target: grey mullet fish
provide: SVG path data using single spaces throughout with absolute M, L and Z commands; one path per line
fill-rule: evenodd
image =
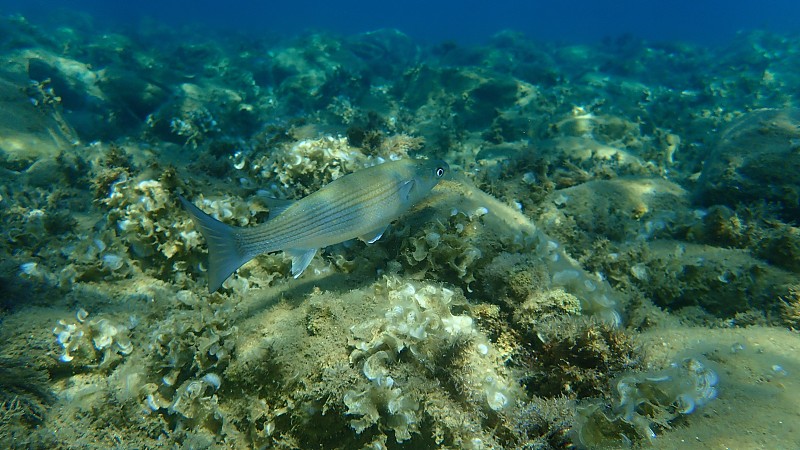
M 374 166 L 341 177 L 295 203 L 272 199 L 269 221 L 256 226 L 244 228 L 227 225 L 215 219 L 181 196 L 180 200 L 207 241 L 209 257 L 208 270 L 209 292 L 215 292 L 232 273 L 257 255 L 282 250 L 288 253 L 292 260 L 292 275 L 296 278 L 306 269 L 318 249 L 358 237 L 368 243 L 373 243 L 381 237 L 389 223 L 426 197 L 449 170 L 448 163 L 438 160 L 420 160 L 404 159 Z

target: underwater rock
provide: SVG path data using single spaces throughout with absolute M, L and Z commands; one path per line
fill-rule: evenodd
M 28 75 L 30 80 L 41 83 L 47 80 L 49 85 L 60 99 L 60 103 L 69 110 L 76 110 L 84 108 L 93 101 L 101 101 L 104 97 L 102 92 L 97 85 L 98 74 L 91 70 L 90 65 L 74 60 L 68 59 L 43 52 L 29 51 L 21 55 L 28 60 Z
M 370 75 L 381 77 L 387 80 L 399 75 L 401 70 L 414 64 L 419 56 L 420 49 L 409 36 L 396 29 L 381 29 L 358 35 L 348 40 L 345 47 L 355 54 L 359 60 L 369 65 Z
M 121 134 L 119 115 L 123 110 L 117 105 L 113 105 L 100 85 L 103 72 L 94 70 L 91 63 L 76 59 L 72 59 L 47 52 L 30 49 L 19 56 L 27 59 L 27 74 L 31 81 L 31 87 L 39 86 L 34 91 L 44 92 L 45 96 L 39 95 L 33 96 L 39 104 L 40 108 L 50 104 L 52 108 L 54 117 L 64 116 L 62 120 L 84 140 L 88 141 L 104 138 L 114 138 Z M 105 126 L 98 127 L 98 123 Z
M 204 86 L 191 83 L 184 83 L 174 88 L 176 92 L 170 100 L 160 106 L 158 110 L 146 117 L 146 124 L 150 133 L 159 138 L 169 142 L 179 143 L 186 147 L 194 148 L 208 144 L 207 140 L 212 136 L 220 132 L 219 114 L 216 113 L 220 103 L 232 102 L 237 103 L 241 101 L 235 93 L 222 91 L 219 99 Z
M 525 350 L 517 360 L 526 367 L 528 375 L 525 380 L 526 389 L 534 395 L 549 398 L 565 395 L 570 398 L 591 398 L 608 393 L 608 384 L 612 378 L 641 367 L 641 351 L 637 347 L 634 336 L 627 331 L 593 318 L 564 315 L 546 317 L 538 320 L 529 316 L 530 310 L 526 308 L 514 316 L 514 321 L 525 334 L 524 346 Z M 564 295 L 563 291 L 552 296 Z
M 782 299 L 781 317 L 785 325 L 791 329 L 796 330 L 800 329 L 800 284 L 799 284 L 789 286 L 788 293 Z
M 627 240 L 649 240 L 673 226 L 688 207 L 688 194 L 682 187 L 669 181 L 655 178 L 620 178 L 611 180 L 594 180 L 572 187 L 554 191 L 548 197 L 539 220 L 543 226 L 555 235 L 577 235 L 585 233 L 602 236 L 611 240 L 619 242 Z M 573 222 L 578 230 L 564 230 L 564 226 Z
M 766 311 L 775 310 L 778 306 L 780 296 L 788 293 L 788 286 L 797 279 L 796 275 L 768 265 L 752 257 L 747 251 L 667 241 L 657 241 L 649 246 L 649 255 L 642 261 L 643 265 L 633 268 L 636 285 L 659 306 L 674 310 L 697 305 L 707 312 L 721 318 L 729 318 L 752 309 Z
M 409 109 L 415 110 L 417 126 L 423 136 L 432 137 L 438 135 L 436 128 L 445 126 L 442 120 L 451 121 L 450 126 L 471 131 L 481 130 L 492 123 L 501 110 L 512 107 L 517 99 L 526 95 L 526 88 L 512 77 L 483 68 L 464 68 L 460 70 L 423 65 L 409 70 L 395 82 L 392 90 Z
M 654 165 L 645 161 L 630 149 L 601 142 L 593 137 L 582 136 L 562 136 L 541 143 L 542 151 L 553 164 L 576 165 L 582 166 L 591 161 L 594 173 L 610 172 L 617 176 L 641 176 L 654 175 L 658 173 Z M 565 187 L 577 184 L 582 181 L 587 181 L 579 178 L 571 183 L 567 180 L 556 182 Z
M 454 209 L 479 212 L 481 234 L 478 248 L 482 254 L 481 264 L 486 264 L 497 256 L 501 247 L 506 252 L 528 252 L 537 262 L 531 265 L 536 271 L 536 265 L 540 264 L 546 268 L 547 288 L 561 288 L 580 299 L 583 314 L 595 315 L 613 324 L 619 325 L 622 319 L 619 309 L 619 303 L 624 297 L 617 292 L 603 279 L 586 271 L 581 265 L 570 256 L 560 242 L 550 237 L 536 224 L 518 210 L 501 202 L 471 185 L 464 183 L 455 183 L 444 181 L 433 192 L 441 195 L 432 195 L 427 204 L 439 210 L 440 214 Z M 514 258 L 504 258 L 509 265 L 507 271 L 511 272 L 518 263 Z M 491 285 L 493 281 L 489 278 L 480 281 L 481 288 Z M 494 267 L 494 273 L 504 272 Z M 464 245 L 468 251 L 471 245 Z
M 695 193 L 698 202 L 705 205 L 723 204 L 734 208 L 742 203 L 774 202 L 783 218 L 796 223 L 800 221 L 800 108 L 781 109 L 763 109 L 746 114 L 728 127 L 722 134 L 714 149 L 707 157 Z
M 54 157 L 77 142 L 77 134 L 65 120 L 59 109 L 60 98 L 52 91 L 46 83 L 32 83 L 25 77 L 15 74 L 0 74 L 0 149 L 10 160 L 28 160 L 43 156 Z
M 763 448 L 762 426 L 774 447 L 793 448 L 798 430 L 785 424 L 796 415 L 798 333 L 747 325 L 766 322 L 800 328 L 800 232 L 787 205 L 796 193 L 796 178 L 782 179 L 769 198 L 761 194 L 774 174 L 732 174 L 751 181 L 749 206 L 726 185 L 728 199 L 705 210 L 690 210 L 685 189 L 695 186 L 702 159 L 718 131 L 743 111 L 794 103 L 798 38 L 762 35 L 736 40 L 734 52 L 625 38 L 569 47 L 505 31 L 483 46 L 421 45 L 394 29 L 341 37 L 325 34 L 245 36 L 164 27 L 147 21 L 129 38 L 96 24 L 60 14 L 53 25 L 39 29 L 18 16 L 0 19 L 0 190 L 0 291 L 2 295 L 0 374 L 16 380 L 0 384 L 0 447 L 36 448 L 85 447 L 290 448 L 387 448 L 540 449 L 647 444 L 655 432 L 658 448 L 678 448 L 702 436 L 701 446 Z M 226 223 L 243 226 L 266 222 L 267 208 L 258 196 L 300 198 L 348 172 L 408 155 L 452 161 L 457 181 L 443 182 L 423 204 L 392 225 L 377 244 L 347 243 L 326 250 L 302 279 L 292 279 L 282 255 L 260 255 L 211 296 L 193 278 L 203 278 L 205 243 L 176 204 L 174 193 L 208 192 L 194 198 L 200 208 Z M 793 161 L 797 114 L 762 120 L 764 134 Z M 720 366 L 684 354 L 687 348 L 718 336 L 715 352 L 696 351 Z M 714 398 L 718 371 L 727 389 L 709 413 L 686 415 Z M 734 153 L 753 167 L 765 162 L 763 148 Z M 712 159 L 701 182 L 727 180 L 724 170 L 712 181 Z M 56 392 L 54 404 L 44 402 L 44 384 Z M 750 131 L 726 134 L 748 144 Z M 704 326 L 690 330 L 693 313 Z M 21 417 L 25 425 L 4 434 Z
M 134 72 L 115 68 L 108 68 L 102 72 L 102 76 L 98 79 L 98 84 L 117 110 L 117 114 L 125 116 L 133 116 L 136 124 L 140 124 L 144 122 L 149 114 L 155 112 L 168 97 L 168 91 Z

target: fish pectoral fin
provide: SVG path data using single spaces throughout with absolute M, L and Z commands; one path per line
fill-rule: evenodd
M 257 197 L 266 204 L 269 209 L 269 218 L 271 219 L 277 216 L 283 212 L 296 202 L 291 200 L 275 198 L 270 196 L 264 191 L 258 191 L 256 194 Z
M 380 239 L 388 227 L 388 225 L 379 228 L 371 231 L 359 237 L 359 239 L 366 243 L 371 244 L 375 242 Z
M 400 197 L 404 202 L 408 202 L 410 197 L 410 193 L 415 184 L 414 180 L 409 180 L 402 183 L 399 189 L 399 193 Z
M 292 265 L 291 272 L 294 278 L 298 278 L 308 266 L 318 249 L 288 249 L 284 251 L 291 257 Z

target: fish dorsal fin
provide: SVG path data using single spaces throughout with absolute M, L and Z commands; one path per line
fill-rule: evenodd
M 318 249 L 286 249 L 285 252 L 291 257 L 292 265 L 291 272 L 294 278 L 298 278 L 308 266 Z
M 399 194 L 401 198 L 405 203 L 409 201 L 410 192 L 414 185 L 414 179 L 408 180 L 402 183 L 399 190 Z
M 270 196 L 264 191 L 257 191 L 256 196 L 268 206 L 269 210 L 269 218 L 271 219 L 277 216 L 283 212 L 296 202 L 293 200 L 275 198 Z
M 369 244 L 373 243 L 380 239 L 386 230 L 388 225 L 376 229 L 369 232 L 359 237 L 359 239 Z

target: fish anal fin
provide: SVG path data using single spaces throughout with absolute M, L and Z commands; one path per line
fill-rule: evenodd
M 291 273 L 294 278 L 298 278 L 308 266 L 316 253 L 318 249 L 286 249 L 285 251 L 291 258 L 292 264 Z

